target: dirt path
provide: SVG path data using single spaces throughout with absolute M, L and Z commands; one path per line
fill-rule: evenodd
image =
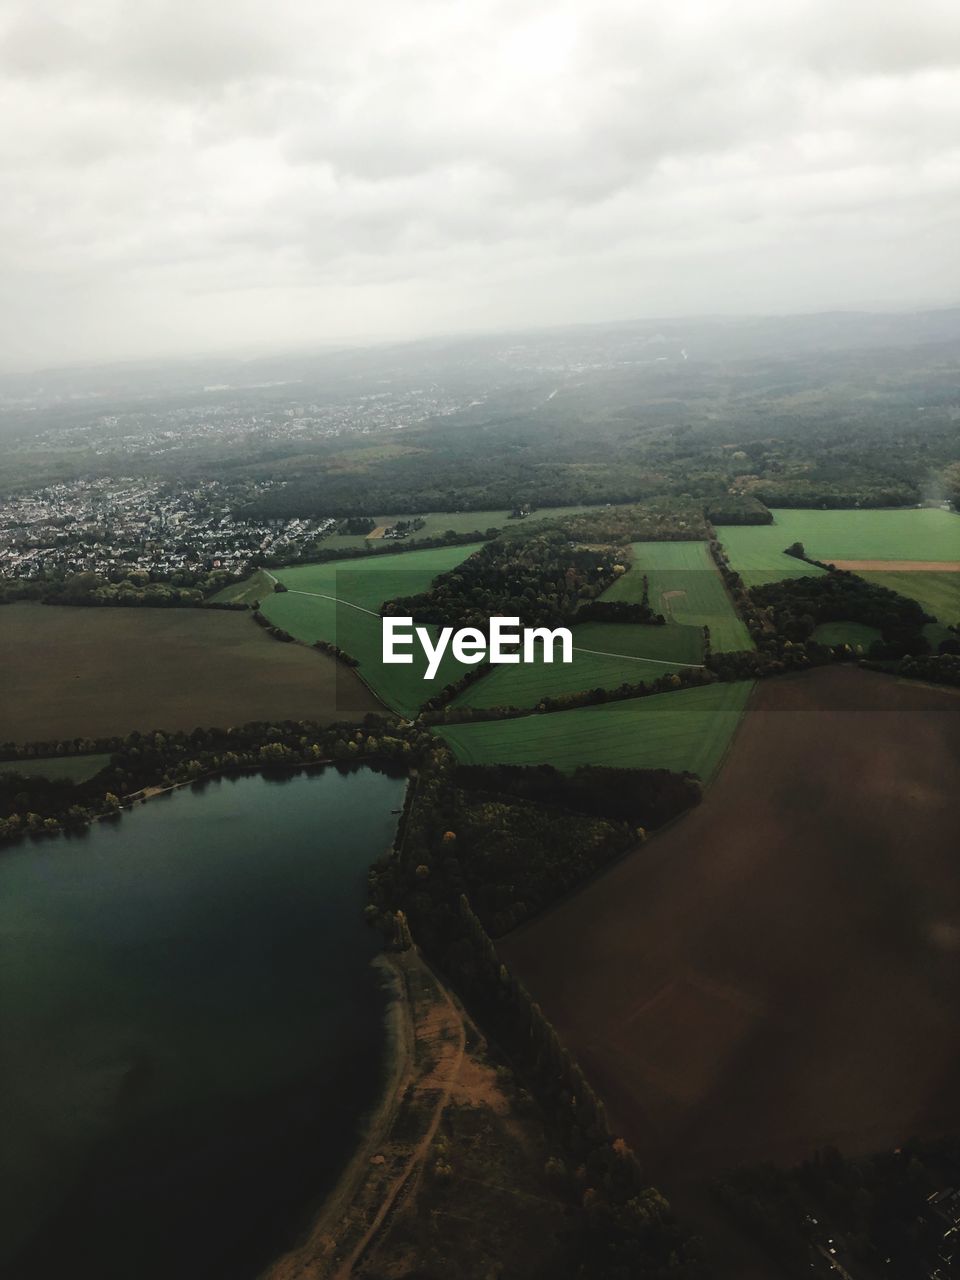
M 467 1033 L 464 1014 L 414 949 L 382 959 L 395 975 L 398 996 L 394 1027 L 396 1057 L 394 1076 L 385 1088 L 383 1101 L 338 1187 L 326 1201 L 306 1240 L 280 1258 L 264 1273 L 263 1280 L 344 1280 L 362 1274 L 386 1238 L 396 1214 L 416 1196 L 426 1161 L 451 1097 L 468 1087 L 465 1075 Z
M 466 1033 L 463 1018 L 444 987 L 438 981 L 435 985 L 441 1000 L 427 1026 L 418 1028 L 418 1040 L 426 1038 L 442 1046 L 440 1058 L 434 1069 L 406 1086 L 421 1094 L 437 1092 L 426 1130 L 410 1151 L 403 1169 L 390 1180 L 384 1192 L 382 1202 L 370 1226 L 344 1263 L 334 1273 L 334 1280 L 349 1280 L 358 1266 L 371 1260 L 395 1213 L 402 1203 L 416 1193 L 423 1171 L 424 1164 L 437 1132 L 444 1111 L 450 1100 L 454 1084 L 459 1077 L 463 1065 L 466 1043 Z

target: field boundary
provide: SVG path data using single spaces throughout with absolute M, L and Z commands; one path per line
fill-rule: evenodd
M 877 559 L 854 560 L 850 559 L 829 559 L 828 563 L 832 564 L 834 568 L 854 572 L 862 571 L 885 572 L 919 572 L 960 573 L 960 561 L 887 560 Z

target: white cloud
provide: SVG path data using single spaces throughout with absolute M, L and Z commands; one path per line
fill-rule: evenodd
M 74 0 L 45 5 L 0 0 L 0 219 L 1 359 L 6 365 L 266 344 L 684 311 L 764 310 L 957 300 L 956 220 L 960 190 L 960 10 L 952 1 L 836 0 L 679 0 L 671 5 L 621 0 L 544 4 L 521 0 L 363 0 L 357 4 L 238 0 Z

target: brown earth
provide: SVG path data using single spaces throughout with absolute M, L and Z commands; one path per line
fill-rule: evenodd
M 866 571 L 889 572 L 960 572 L 960 561 L 941 562 L 937 561 L 889 560 L 871 560 L 834 560 L 829 562 L 836 568 L 855 572 Z
M 138 730 L 231 726 L 258 719 L 310 719 L 322 722 L 355 721 L 382 708 L 354 673 L 328 656 L 299 645 L 278 642 L 253 623 L 249 614 L 192 609 L 97 608 L 12 604 L 0 607 L 0 670 L 3 674 L 0 701 L 0 742 L 107 736 Z
M 960 696 L 850 667 L 762 682 L 720 775 L 700 807 L 572 898 L 500 943 L 501 954 L 531 991 L 606 1100 L 612 1121 L 634 1145 L 652 1177 L 682 1204 L 702 1178 L 740 1162 L 797 1162 L 828 1142 L 854 1153 L 891 1146 L 913 1134 L 932 1135 L 960 1127 L 960 852 L 957 799 L 960 789 Z
M 396 1075 L 349 1169 L 303 1241 L 267 1269 L 262 1280 L 411 1280 L 413 1276 L 455 1275 L 463 1280 L 526 1280 L 531 1275 L 550 1275 L 565 1206 L 544 1183 L 544 1136 L 527 1098 L 520 1107 L 513 1076 L 489 1054 L 489 1047 L 460 1005 L 412 949 L 381 961 L 397 980 L 393 1014 Z

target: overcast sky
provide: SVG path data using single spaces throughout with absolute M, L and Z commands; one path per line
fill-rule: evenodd
M 520 0 L 64 0 L 0 0 L 0 290 L 0 364 L 6 366 L 254 348 L 649 315 L 949 304 L 960 300 L 960 1 L 931 0 L 586 0 L 548 5 Z

